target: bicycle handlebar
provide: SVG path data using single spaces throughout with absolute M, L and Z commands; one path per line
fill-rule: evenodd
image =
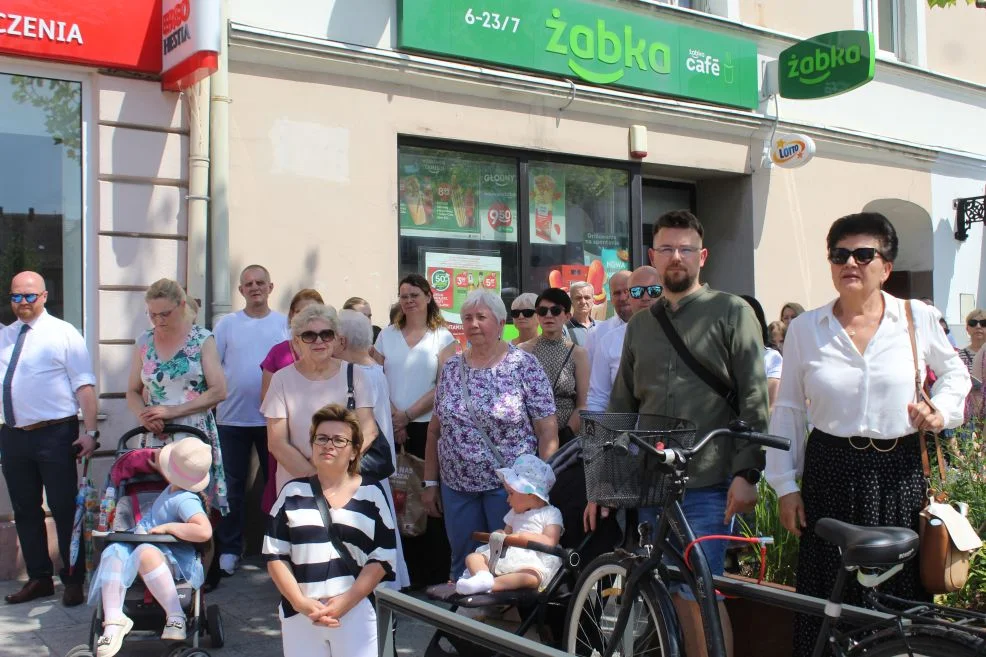
M 741 421 L 735 421 L 732 427 L 716 429 L 708 433 L 691 448 L 669 447 L 662 448 L 652 445 L 634 432 L 623 432 L 614 441 L 612 447 L 624 455 L 628 452 L 630 440 L 647 450 L 663 463 L 671 465 L 677 462 L 684 465 L 709 442 L 714 439 L 728 436 L 733 439 L 744 439 L 757 444 L 786 451 L 790 450 L 791 444 L 791 439 L 753 431 L 746 429 Z

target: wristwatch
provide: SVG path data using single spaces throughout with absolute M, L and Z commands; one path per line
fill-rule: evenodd
M 87 430 L 86 429 L 85 434 L 96 440 L 100 437 L 100 431 L 98 430 Z
M 751 467 L 750 469 L 742 470 L 734 474 L 735 477 L 741 477 L 751 484 L 753 485 L 757 485 L 761 479 L 762 475 L 761 471 Z
M 439 482 L 435 480 L 423 480 L 421 484 L 422 489 L 439 486 Z

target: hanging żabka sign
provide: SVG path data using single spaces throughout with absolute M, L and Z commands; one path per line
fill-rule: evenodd
M 859 87 L 873 79 L 875 71 L 874 38 L 871 32 L 859 30 L 851 30 L 822 34 L 797 43 L 781 52 L 778 59 L 779 96 L 792 99 L 817 99 L 837 95 Z

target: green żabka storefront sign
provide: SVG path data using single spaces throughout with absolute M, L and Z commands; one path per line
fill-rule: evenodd
M 595 85 L 625 87 L 663 95 L 676 96 L 751 109 L 758 106 L 757 48 L 754 42 L 658 19 L 652 15 L 576 0 L 401 0 L 398 43 L 400 47 L 580 79 Z

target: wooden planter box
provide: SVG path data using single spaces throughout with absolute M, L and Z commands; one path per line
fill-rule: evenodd
M 794 612 L 789 610 L 746 599 L 732 598 L 725 601 L 732 625 L 734 639 L 735 657 L 788 657 L 792 654 L 793 636 Z M 763 581 L 762 585 L 794 593 L 793 587 Z M 752 584 L 757 583 L 755 579 L 727 573 L 727 577 Z

